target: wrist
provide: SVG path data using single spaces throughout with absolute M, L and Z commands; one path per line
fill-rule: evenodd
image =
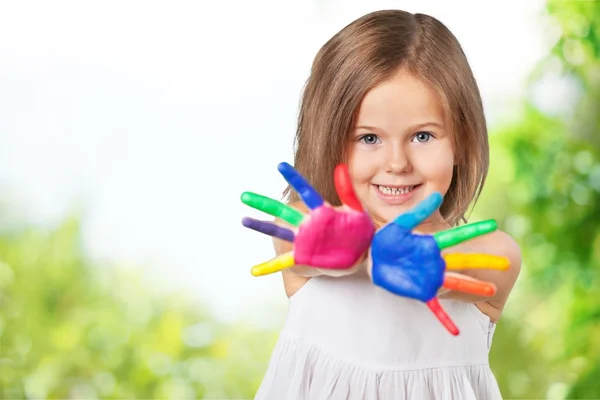
M 361 270 L 364 266 L 364 260 L 356 264 L 350 268 L 344 269 L 328 269 L 314 268 L 318 271 L 323 275 L 334 277 L 339 277 L 351 275 Z
M 316 276 L 323 275 L 323 274 L 324 273 L 320 272 L 320 269 L 308 266 L 300 265 L 296 265 L 292 267 L 287 270 L 291 272 L 302 277 L 308 278 Z

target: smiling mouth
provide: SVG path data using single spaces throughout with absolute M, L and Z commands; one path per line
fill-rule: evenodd
M 376 185 L 375 183 L 376 188 L 383 194 L 389 196 L 396 196 L 403 195 L 407 194 L 411 192 L 416 188 L 420 186 L 420 184 L 415 185 L 397 186 L 392 186 Z

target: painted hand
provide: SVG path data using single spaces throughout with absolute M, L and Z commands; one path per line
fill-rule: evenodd
M 334 181 L 338 195 L 344 206 L 334 208 L 325 202 L 319 193 L 289 164 L 281 163 L 278 167 L 279 172 L 299 195 L 311 212 L 307 215 L 276 200 L 249 192 L 242 193 L 241 201 L 249 206 L 284 220 L 298 229 L 293 230 L 282 227 L 270 222 L 260 221 L 247 217 L 242 220 L 243 225 L 249 228 L 293 243 L 293 250 L 265 263 L 253 267 L 251 273 L 255 276 L 267 275 L 297 265 L 303 265 L 326 269 L 349 269 L 359 262 L 367 252 L 376 228 L 355 195 L 346 165 L 338 165 L 334 174 Z
M 442 196 L 438 193 L 434 193 L 414 208 L 398 217 L 378 231 L 374 236 L 371 249 L 372 268 L 371 273 L 373 283 L 395 294 L 425 302 L 442 324 L 455 336 L 460 332 L 438 302 L 436 295 L 440 287 L 485 296 L 494 296 L 496 289 L 492 283 L 445 275 L 446 270 L 481 268 L 505 270 L 509 267 L 508 258 L 482 254 L 452 254 L 442 255 L 441 250 L 459 243 L 496 230 L 498 226 L 494 220 L 483 221 L 440 232 L 433 235 L 422 235 L 414 234 L 410 231 L 429 217 L 442 204 Z

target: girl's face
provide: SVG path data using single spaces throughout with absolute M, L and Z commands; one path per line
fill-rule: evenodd
M 402 213 L 412 208 L 435 191 L 445 194 L 451 183 L 455 158 L 451 133 L 445 123 L 443 107 L 433 92 L 418 79 L 402 71 L 391 79 L 372 89 L 364 98 L 361 104 L 354 129 L 350 134 L 348 161 L 349 170 L 357 195 L 379 224 L 389 222 Z M 443 223 L 441 215 L 438 211 L 427 220 L 433 223 Z

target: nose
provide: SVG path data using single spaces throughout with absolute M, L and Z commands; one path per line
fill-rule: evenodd
M 409 159 L 404 149 L 400 146 L 390 146 L 387 156 L 386 168 L 386 172 L 395 174 L 399 174 L 410 171 L 410 164 Z

